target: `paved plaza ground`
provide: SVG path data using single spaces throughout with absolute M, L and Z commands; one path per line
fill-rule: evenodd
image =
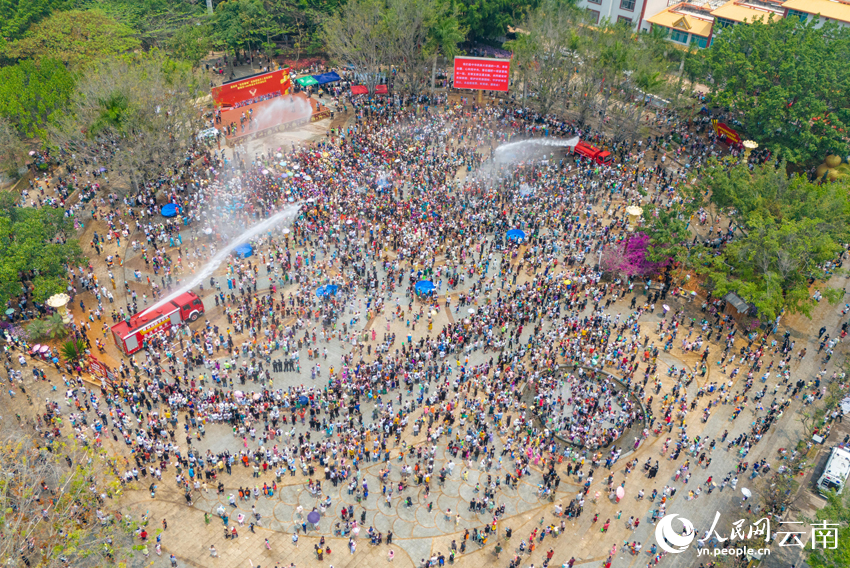
M 434 454 L 436 472 L 453 459 L 457 466 L 443 485 L 433 482 L 428 497 L 421 486 L 412 485 L 401 494 L 412 499 L 412 507 L 395 497 L 388 507 L 381 497 L 379 475 L 390 464 L 389 478 L 396 484 L 401 480 L 398 448 L 391 450 L 392 461 L 364 463 L 360 473 L 373 492 L 359 504 L 343 482 L 336 486 L 324 480 L 322 497 L 311 495 L 302 472 L 281 477 L 275 497 L 252 498 L 233 507 L 228 503 L 230 493 L 276 480 L 271 471 L 254 478 L 251 469 L 236 465 L 229 476 L 225 471 L 218 476 L 225 490 L 217 494 L 214 483 L 196 496 L 190 507 L 175 484 L 173 470 L 165 474 L 154 499 L 142 482 L 125 493 L 120 506 L 133 517 L 148 516 L 154 528 L 165 518 L 169 525 L 162 535 L 162 557 L 151 554 L 149 561 L 154 568 L 169 566 L 168 555 L 175 554 L 179 566 L 265 568 L 290 566 L 372 567 L 390 565 L 389 552 L 393 552 L 392 564 L 402 567 L 415 566 L 439 553 L 447 555 L 453 540 L 460 546 L 466 530 L 481 529 L 493 519 L 490 513 L 471 513 L 468 505 L 490 476 L 505 476 L 497 466 L 488 471 L 448 455 L 443 441 Z M 524 554 L 522 566 L 542 566 L 549 548 L 554 550 L 552 565 L 559 566 L 574 557 L 578 566 L 600 566 L 616 544 L 613 568 L 644 567 L 653 559 L 647 552 L 654 541 L 650 512 L 658 505 L 636 498 L 639 489 L 648 494 L 669 484 L 679 489 L 667 510 L 688 517 L 700 532 L 709 528 L 717 510 L 734 517 L 741 500 L 741 487 L 751 486 L 748 476 L 742 476 L 737 491 L 728 487 L 687 502 L 687 492 L 711 476 L 718 481 L 738 465 L 737 454 L 718 443 L 709 468 L 694 467 L 690 484 L 672 480 L 681 460 L 673 463 L 659 452 L 669 434 L 651 435 L 633 452 L 635 439 L 632 431 L 616 442 L 625 452 L 611 470 L 616 484 L 625 480 L 626 497 L 618 503 L 606 497 L 607 469 L 596 471 L 582 517 L 566 523 L 566 532 L 540 541 L 532 554 Z M 537 466 L 513 490 L 502 485 L 495 499 L 507 509 L 497 526 L 498 534 L 482 547 L 470 541 L 455 563 L 463 567 L 492 565 L 507 566 L 520 542 L 541 525 L 557 524 L 555 505 L 565 505 L 584 488 L 575 476 L 566 476 L 566 462 L 557 467 L 561 480 L 554 500 L 542 499 L 537 492 L 543 473 Z M 822 367 L 815 330 L 824 325 L 834 330 L 840 319 L 840 308 L 823 301 L 811 318 L 789 317 L 783 321 L 796 343 L 795 352 L 806 347 L 811 355 L 792 364 L 793 377 L 810 381 Z M 778 448 L 794 448 L 802 430 L 797 413 L 802 403 L 797 399 L 746 459 L 752 463 L 763 457 L 775 468 Z M 730 439 L 750 429 L 754 414 L 749 407 L 733 422 L 731 405 L 717 406 L 706 424 L 695 411 L 688 416 L 688 435 L 718 439 L 726 429 Z M 423 323 L 411 331 L 404 322 L 385 313 L 367 321 L 361 316 L 356 327 L 417 339 L 429 333 Z M 210 424 L 203 439 L 192 445 L 202 451 L 239 451 L 242 441 L 224 424 Z M 354 554 L 348 551 L 348 538 L 333 534 L 342 509 L 353 506 L 357 519 L 365 511 L 365 521 Z M 659 374 L 663 384 L 662 397 L 675 383 L 665 372 L 667 366 L 696 368 L 699 353 L 684 353 L 676 346 L 660 355 Z M 302 352 L 301 372 L 272 373 L 274 389 L 304 384 L 324 387 L 328 376 L 312 380 L 306 355 Z M 131 270 L 144 265 L 125 241 L 120 250 L 113 244 L 103 254 L 121 254 L 124 260 L 123 275 L 140 294 L 146 287 L 136 283 Z M 291 536 L 306 514 L 328 496 L 332 503 L 319 522 L 294 544 Z M 470 280 L 452 291 L 452 307 L 434 316 L 434 329 L 463 318 L 465 307 L 458 310 L 457 294 L 469 288 Z M 710 356 L 706 375 L 687 387 L 690 401 L 701 386 L 730 381 Z M 635 457 L 641 465 L 649 458 L 661 464 L 656 478 L 648 480 L 640 467 L 625 477 L 625 463 Z M 682 568 L 700 565 L 694 551 L 662 558 L 663 567 Z M 659 346 L 655 324 L 665 316 L 661 309 L 641 317 L 642 332 Z M 335 338 L 318 346 L 328 350 L 328 365 L 337 363 L 351 346 Z M 674 312 L 682 307 L 689 318 L 701 318 L 699 304 L 672 297 L 666 301 Z M 393 531 L 392 545 L 371 546 L 364 530 L 371 526 L 384 533 Z M 820 503 L 804 479 L 798 505 L 808 514 Z M 223 507 L 230 512 L 230 524 L 239 526 L 239 539 L 224 539 L 224 526 L 215 512 Z M 632 296 L 644 303 L 643 291 L 638 290 L 608 307 L 608 314 L 627 314 Z M 222 317 L 208 287 L 203 294 L 207 318 L 220 324 Z M 427 384 L 410 391 L 391 394 L 401 404 L 430 394 Z M 423 432 L 414 437 L 408 428 L 402 438 L 406 444 L 431 448 Z M 251 520 L 254 506 L 262 518 L 253 531 L 237 522 L 240 513 Z M 346 320 L 366 311 L 363 295 L 347 307 Z M 800 559 L 778 554 L 766 561 L 766 566 L 783 566 Z M 496 354 L 477 351 L 470 353 L 470 364 L 484 363 Z M 346 123 L 339 116 L 332 126 L 329 120 L 311 126 L 317 133 Z M 624 551 L 623 542 L 641 542 L 644 550 L 636 556 Z M 319 560 L 314 548 L 322 537 L 332 552 Z M 126 448 L 107 439 L 105 447 L 119 455 L 126 456 Z M 102 358 L 115 362 L 120 356 L 111 342 Z M 249 393 L 263 386 L 251 382 L 231 387 Z M 398 292 L 387 297 L 388 307 L 407 300 Z M 37 395 L 52 396 L 45 384 L 32 385 Z M 641 521 L 636 531 L 625 528 L 630 516 Z M 367 423 L 374 406 L 368 402 L 361 407 Z M 830 441 L 843 438 L 844 426 L 839 424 Z M 498 456 L 505 444 L 506 436 L 494 440 Z M 733 380 L 732 391 L 739 390 L 746 373 Z M 95 267 L 107 281 L 105 266 L 94 258 Z M 602 534 L 601 527 L 605 519 L 613 519 L 610 530 Z M 499 558 L 494 551 L 497 541 L 504 549 Z M 510 528 L 514 537 L 505 543 L 505 531 Z M 219 557 L 210 557 L 209 546 L 215 546 Z M 766 385 L 769 393 L 777 380 L 774 376 Z M 183 232 L 188 241 L 196 227 Z M 411 418 L 422 416 L 421 404 Z M 307 432 L 306 426 L 298 425 L 295 432 Z M 596 492 L 602 493 L 598 502 L 591 502 Z M 267 281 L 264 267 L 258 281 Z M 826 366 L 830 375 L 836 358 Z M 205 523 L 204 513 L 210 513 L 211 523 Z M 223 268 L 215 276 L 222 283 Z M 836 286 L 847 285 L 838 276 Z M 116 302 L 125 302 L 120 290 Z M 90 293 L 80 295 L 89 304 Z M 532 333 L 528 325 L 523 340 Z M 76 308 L 76 318 L 85 316 Z M 177 428 L 182 433 L 183 416 Z M 86 228 L 97 230 L 97 222 Z

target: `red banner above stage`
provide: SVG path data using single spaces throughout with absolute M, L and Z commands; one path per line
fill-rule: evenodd
M 713 128 L 718 136 L 725 136 L 728 143 L 736 145 L 741 145 L 742 141 L 740 136 L 737 131 L 725 124 L 714 119 L 712 123 Z
M 454 88 L 489 90 L 508 92 L 509 88 L 510 60 L 502 59 L 471 57 L 455 57 L 454 64 Z
M 264 95 L 276 94 L 280 95 L 289 94 L 291 87 L 291 81 L 289 75 L 289 68 L 254 76 L 212 88 L 212 96 L 216 105 L 227 107 L 233 106 L 240 102 L 259 98 Z

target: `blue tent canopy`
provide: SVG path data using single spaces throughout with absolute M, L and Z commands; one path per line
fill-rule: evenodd
M 319 287 L 316 292 L 317 297 L 335 296 L 338 290 L 338 285 L 330 284 Z
M 162 216 L 168 218 L 175 217 L 178 212 L 178 207 L 175 203 L 170 203 L 163 206 L 161 210 Z
M 246 244 L 239 245 L 234 249 L 238 256 L 245 258 L 249 257 L 253 255 L 253 248 L 251 244 L 245 243 Z
M 417 283 L 415 287 L 415 291 L 421 294 L 425 294 L 433 292 L 436 288 L 433 282 L 429 280 L 422 280 Z
M 328 83 L 340 81 L 341 77 L 335 72 L 331 72 L 322 74 L 314 75 L 313 74 L 313 78 L 318 82 L 316 83 L 320 85 Z
M 517 242 L 522 242 L 527 237 L 524 231 L 517 229 L 513 229 L 508 231 L 506 235 L 508 239 Z

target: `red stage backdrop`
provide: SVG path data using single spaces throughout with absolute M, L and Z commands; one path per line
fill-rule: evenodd
M 291 81 L 289 75 L 289 68 L 251 77 L 213 88 L 212 94 L 215 104 L 219 106 L 232 106 L 239 102 L 279 91 L 281 95 L 289 93 L 291 86 Z
M 469 57 L 454 57 L 454 87 L 458 88 L 490 90 L 508 92 L 509 87 L 510 60 L 489 58 Z

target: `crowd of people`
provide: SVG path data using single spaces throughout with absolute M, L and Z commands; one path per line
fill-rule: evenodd
M 597 470 L 613 468 L 623 453 L 667 427 L 671 460 L 684 453 L 708 468 L 716 440 L 688 435 L 688 416 L 698 405 L 737 404 L 752 398 L 752 374 L 741 391 L 725 379 L 697 389 L 692 380 L 706 368 L 677 370 L 664 396 L 658 370 L 660 353 L 676 350 L 709 354 L 711 334 L 755 373 L 781 349 L 786 371 L 792 352 L 787 336 L 782 345 L 752 334 L 739 354 L 734 322 L 707 308 L 722 300 L 709 298 L 699 330 L 684 308 L 656 315 L 655 303 L 682 290 L 668 277 L 655 286 L 602 273 L 599 260 L 603 251 L 620 243 L 627 233 L 626 205 L 640 201 L 653 215 L 680 198 L 677 189 L 719 145 L 704 135 L 704 123 L 673 123 L 667 134 L 631 144 L 609 144 L 616 160 L 607 167 L 542 146 L 514 158 L 494 149 L 511 141 L 580 137 L 591 142 L 604 142 L 602 133 L 513 106 L 458 106 L 444 99 L 390 97 L 381 101 L 353 100 L 357 120 L 316 143 L 251 154 L 242 149 L 230 155 L 201 145 L 185 152 L 178 172 L 146 183 L 137 195 L 93 197 L 85 207 L 106 229 L 95 250 L 122 255 L 121 240 L 134 251 L 107 275 L 126 290 L 115 302 L 91 263 L 70 272 L 72 294 L 95 291 L 90 320 L 78 321 L 78 333 L 87 339 L 111 310 L 113 323 L 145 308 L 159 296 L 185 282 L 245 229 L 291 207 L 293 220 L 255 236 L 252 257 L 230 256 L 218 272 L 195 291 L 222 312 L 199 325 L 182 324 L 147 342 L 145 352 L 120 360 L 113 383 L 103 382 L 100 394 L 67 376 L 65 406 L 77 408 L 70 429 L 74 436 L 97 445 L 109 438 L 130 450 L 123 474 L 125 480 L 151 479 L 151 490 L 168 473 L 190 504 L 198 491 L 225 491 L 220 476 L 240 467 L 252 474 L 252 486 L 239 492 L 272 499 L 291 476 L 329 507 L 328 486 L 347 485 L 349 500 L 333 531 L 348 537 L 366 521 L 355 511 L 368 499 L 433 508 L 439 485 L 478 470 L 482 483 L 467 509 L 476 524 L 473 541 L 485 545 L 518 481 L 541 472 L 539 499 L 554 498 L 563 475 L 584 489 L 555 515 L 578 519 Z M 790 403 L 777 389 L 790 381 L 785 371 L 766 413 L 732 443 L 746 454 Z M 232 432 L 231 449 L 213 452 L 205 442 L 206 430 L 223 426 Z M 44 435 L 55 437 L 62 404 L 49 401 L 38 427 Z M 72 178 L 91 166 L 66 157 L 68 174 L 53 183 L 64 200 Z M 684 131 L 686 153 L 670 152 L 688 163 L 668 167 L 669 132 Z M 534 533 L 518 553 L 533 551 L 537 538 L 564 530 L 563 520 Z M 181 216 L 165 220 L 158 215 L 162 203 L 177 203 Z M 365 468 L 380 463 L 379 488 L 370 488 Z M 434 283 L 435 293 L 417 297 L 415 287 L 423 279 Z M 654 519 L 676 491 L 662 491 Z M 637 465 L 636 458 L 624 465 L 622 488 Z M 290 372 L 310 382 L 281 386 Z M 504 237 L 513 228 L 528 235 L 522 242 Z M 333 293 L 317 295 L 318 287 L 332 285 Z M 653 545 L 650 565 L 663 558 Z M 681 468 L 686 484 L 694 465 Z M 653 121 L 675 121 L 660 111 Z M 385 537 L 369 526 L 373 542 Z M 125 282 L 113 270 L 134 275 Z M 613 471 L 607 483 L 614 499 Z

